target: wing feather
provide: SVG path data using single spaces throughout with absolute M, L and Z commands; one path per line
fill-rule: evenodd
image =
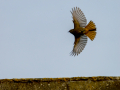
M 72 57 L 73 56 L 80 54 L 85 47 L 87 42 L 87 36 L 86 35 L 82 35 L 79 39 L 79 42 L 78 40 L 74 40 L 76 41 L 74 45 L 74 47 L 71 53 Z M 77 39 L 79 38 L 74 38 Z M 77 41 L 78 41 L 78 42 L 77 43 Z
M 87 22 L 86 18 L 84 14 L 81 10 L 82 9 L 80 9 L 76 7 L 75 9 L 75 7 L 73 8 L 72 9 L 71 13 L 73 17 L 73 22 L 76 22 L 74 24 L 74 28 L 76 28 L 79 24 L 80 27 L 85 27 L 87 23 Z M 75 27 L 75 26 L 76 26 L 76 27 Z

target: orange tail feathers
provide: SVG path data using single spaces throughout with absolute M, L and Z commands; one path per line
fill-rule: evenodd
M 96 35 L 96 27 L 94 23 L 92 22 L 94 21 L 90 21 L 86 27 L 85 28 L 86 32 L 85 35 L 88 36 L 91 40 L 95 40 L 94 39 Z

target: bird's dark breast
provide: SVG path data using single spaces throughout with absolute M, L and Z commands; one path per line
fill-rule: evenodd
M 79 37 L 85 34 L 82 33 L 84 32 L 77 33 L 79 32 L 73 32 L 75 33 L 71 33 L 76 37 Z

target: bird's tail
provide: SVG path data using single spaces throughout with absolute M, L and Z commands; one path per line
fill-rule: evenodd
M 85 35 L 88 36 L 91 40 L 95 40 L 94 39 L 96 35 L 96 27 L 94 23 L 92 22 L 94 21 L 90 21 L 86 27 L 85 28 L 86 32 Z

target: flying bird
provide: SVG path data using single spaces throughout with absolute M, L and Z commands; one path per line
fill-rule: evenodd
M 87 21 L 86 18 L 84 14 L 81 10 L 82 9 L 77 8 L 79 7 L 74 8 L 76 7 L 72 8 L 71 14 L 72 14 L 73 21 L 74 25 L 74 29 L 69 30 L 70 33 L 74 35 L 75 38 L 73 50 L 71 51 L 71 55 L 75 56 L 81 53 L 83 49 L 84 49 L 87 42 L 87 37 L 88 37 L 93 41 L 96 35 L 96 27 L 94 23 L 92 22 L 94 21 L 90 21 L 87 25 Z

